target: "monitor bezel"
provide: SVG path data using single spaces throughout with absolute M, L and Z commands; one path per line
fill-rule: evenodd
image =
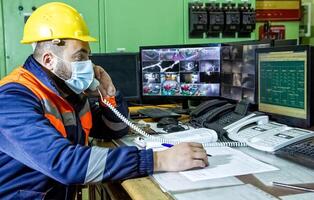
M 220 85 L 219 88 L 219 95 L 217 96 L 176 96 L 156 95 L 143 95 L 143 82 L 142 61 L 142 50 L 153 49 L 157 49 L 178 48 L 183 48 L 214 47 L 221 47 L 221 43 L 205 43 L 207 44 L 201 43 L 203 44 L 185 44 L 165 45 L 160 45 L 140 46 L 139 49 L 139 60 L 140 64 L 139 67 L 140 95 L 143 103 L 144 102 L 165 103 L 180 101 L 189 100 L 207 100 L 217 98 L 221 98 L 220 93 Z M 221 50 L 220 52 L 220 58 L 221 56 Z
M 139 56 L 140 58 L 139 52 L 113 52 L 111 53 L 93 53 L 89 56 L 90 58 L 93 57 L 112 56 L 133 56 L 135 57 L 136 73 L 136 82 L 137 87 L 136 92 L 137 94 L 134 96 L 124 96 L 123 92 L 122 94 L 124 99 L 128 102 L 137 102 L 141 100 L 139 81 L 140 76 L 139 74 L 140 66 L 140 61 Z M 106 66 L 101 66 L 102 68 L 106 70 L 105 67 Z
M 260 53 L 282 52 L 285 51 L 306 51 L 307 55 L 306 54 L 307 61 L 306 65 L 307 75 L 307 96 L 306 98 L 307 100 L 306 119 L 304 119 L 288 116 L 277 114 L 276 113 L 264 112 L 268 115 L 274 120 L 288 125 L 306 128 L 310 127 L 313 123 L 313 111 L 314 106 L 311 106 L 311 102 L 313 99 L 314 92 L 312 92 L 312 85 L 314 76 L 313 75 L 314 70 L 312 69 L 314 61 L 314 56 L 310 57 L 313 52 L 313 47 L 312 47 L 308 45 L 296 45 L 294 46 L 290 45 L 288 46 L 282 46 L 267 48 L 263 48 L 257 49 L 256 53 L 255 54 L 256 58 L 256 62 L 257 72 L 258 73 L 258 67 L 259 62 L 258 57 Z M 257 85 L 257 95 L 259 94 L 259 85 Z M 257 103 L 259 104 L 259 96 L 257 96 Z M 258 81 L 259 74 L 256 75 Z

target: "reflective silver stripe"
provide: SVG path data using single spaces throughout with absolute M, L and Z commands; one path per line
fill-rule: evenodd
M 61 120 L 61 116 L 57 108 L 51 104 L 49 100 L 45 99 L 42 99 L 41 101 L 43 105 L 44 109 L 44 111 L 45 113 L 54 115 L 56 118 Z
M 108 153 L 109 149 L 106 148 L 102 148 L 94 146 L 91 149 L 91 151 L 89 159 L 88 166 L 86 174 L 84 183 L 94 183 L 102 181 L 103 176 L 106 165 L 106 160 Z
M 90 112 L 90 106 L 88 101 L 87 99 L 82 109 L 80 110 L 79 115 L 81 117 L 87 113 L 88 112 Z
M 71 112 L 68 112 L 60 114 L 62 115 L 63 120 L 62 120 L 64 124 L 64 126 L 69 126 L 73 125 L 76 126 L 76 118 L 74 114 L 74 113 Z
M 104 122 L 107 126 L 108 127 L 112 130 L 115 131 L 119 131 L 126 128 L 128 126 L 123 122 L 114 122 L 110 121 L 104 116 L 102 116 L 102 118 Z
M 64 124 L 64 126 L 69 126 L 73 125 L 76 126 L 76 118 L 74 114 L 75 113 L 69 112 L 60 114 L 59 110 L 48 100 L 47 99 L 43 99 L 42 102 L 44 109 L 45 113 L 51 114 L 57 118 L 58 119 L 62 120 Z

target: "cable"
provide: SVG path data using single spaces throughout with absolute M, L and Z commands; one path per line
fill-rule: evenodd
M 241 142 L 212 142 L 214 143 L 210 142 L 206 142 L 208 143 L 203 143 L 201 144 L 205 147 L 226 147 L 224 146 L 233 147 L 245 147 L 249 146 L 245 143 Z
M 107 99 L 103 98 L 103 97 L 99 89 L 97 88 L 99 94 L 100 94 L 102 102 L 113 112 L 114 112 L 115 115 L 119 118 L 126 124 L 131 128 L 142 135 L 148 137 L 149 137 L 151 136 L 144 131 L 135 125 L 126 118 L 116 109 L 111 105 Z
M 178 144 L 182 141 L 179 140 L 171 140 L 157 137 L 153 136 L 150 135 L 143 130 L 138 127 L 121 114 L 118 110 L 111 105 L 107 99 L 103 98 L 103 97 L 99 89 L 97 87 L 98 92 L 100 95 L 102 102 L 119 118 L 126 124 L 131 128 L 146 138 L 146 141 L 149 141 L 163 143 L 174 144 L 172 145 Z M 246 146 L 246 144 L 245 143 L 235 142 L 215 142 L 213 143 L 209 142 L 205 142 L 207 143 L 202 143 L 204 147 L 220 147 L 224 146 L 235 147 Z

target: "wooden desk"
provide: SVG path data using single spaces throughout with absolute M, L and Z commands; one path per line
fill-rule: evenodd
M 143 178 L 139 178 L 127 180 L 122 183 L 123 188 L 125 189 L 132 199 L 141 200 L 169 200 L 174 199 L 168 194 L 163 192 L 160 188 L 157 183 L 156 183 L 149 177 L 145 177 Z M 246 184 L 250 184 L 276 197 L 287 195 L 299 194 L 304 192 L 296 190 L 269 186 L 266 186 L 256 178 L 252 175 L 244 175 L 240 176 L 237 176 L 237 178 Z M 299 184 L 300 186 L 304 186 L 310 188 L 314 188 L 314 179 L 312 184 Z
M 160 188 L 157 183 L 156 183 L 149 177 L 144 177 L 140 178 L 137 178 L 126 180 L 120 183 L 110 183 L 103 186 L 108 192 L 111 199 L 125 199 L 148 200 L 168 200 L 173 198 L 167 193 L 163 192 Z M 295 194 L 303 193 L 305 192 L 297 190 L 284 188 L 269 186 L 265 185 L 260 181 L 253 175 L 243 175 L 235 177 L 241 181 L 246 184 L 251 184 L 267 193 L 268 193 L 276 197 Z M 96 145 L 101 146 L 108 147 L 112 147 L 120 142 L 97 142 Z M 314 179 L 312 184 L 299 184 L 300 186 L 304 186 L 310 188 L 314 188 Z M 136 112 L 136 110 L 143 107 L 138 107 L 130 111 L 132 112 Z M 188 119 L 184 115 L 182 119 Z M 165 106 L 165 108 L 169 108 L 169 106 Z
M 106 184 L 102 187 L 107 190 L 111 199 L 126 199 L 147 200 L 170 200 L 173 198 L 167 193 L 163 192 L 160 188 L 157 183 L 156 183 L 149 177 L 143 177 L 141 178 L 137 178 L 126 180 L 121 183 L 112 183 Z M 260 181 L 253 175 L 244 175 L 240 176 L 235 176 L 244 183 L 253 185 L 258 188 L 276 197 L 287 195 L 298 194 L 305 192 L 297 190 L 284 188 L 269 186 L 265 185 Z M 97 146 L 110 147 L 116 146 L 111 142 L 97 142 Z M 310 188 L 314 188 L 314 179 L 312 184 L 299 184 L 300 186 L 304 186 Z

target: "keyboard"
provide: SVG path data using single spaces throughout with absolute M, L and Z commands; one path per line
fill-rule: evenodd
M 166 110 L 158 108 L 146 108 L 138 110 L 138 113 L 145 115 L 152 118 L 156 118 L 171 117 L 180 117 L 181 115 L 168 110 Z
M 295 143 L 285 147 L 275 152 L 275 155 L 292 161 L 308 167 L 314 169 L 314 139 L 312 136 L 312 138 L 304 140 L 300 142 Z

